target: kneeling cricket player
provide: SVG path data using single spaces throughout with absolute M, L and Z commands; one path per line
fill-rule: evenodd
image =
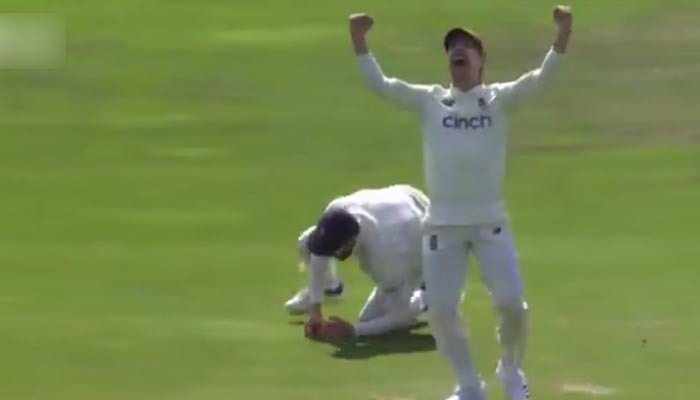
M 429 206 L 429 199 L 419 190 L 407 185 L 395 185 L 378 189 L 364 189 L 333 200 L 325 209 L 316 225 L 305 230 L 298 239 L 299 249 L 309 273 L 309 287 L 298 293 L 284 305 L 291 314 L 309 313 L 309 317 L 304 329 L 307 337 L 320 340 L 335 340 L 351 336 L 371 336 L 409 328 L 426 309 L 422 276 L 422 221 Z M 344 261 L 352 256 L 357 259 L 360 267 L 372 280 L 375 285 L 360 313 L 357 323 L 352 324 L 338 317 L 325 318 L 322 309 L 323 300 L 338 298 L 342 293 L 343 285 L 334 265 L 336 261 Z

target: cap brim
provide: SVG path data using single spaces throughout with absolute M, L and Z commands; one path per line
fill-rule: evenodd
M 456 27 L 449 30 L 445 35 L 443 41 L 444 49 L 447 50 L 450 44 L 455 38 L 459 37 L 463 37 L 467 38 L 472 41 L 477 42 L 479 41 L 478 36 L 476 33 L 468 29 L 460 27 Z

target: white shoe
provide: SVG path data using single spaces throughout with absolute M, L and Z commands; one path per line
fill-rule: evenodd
M 481 381 L 479 388 L 469 388 L 463 389 L 458 387 L 453 395 L 446 399 L 448 400 L 486 400 L 486 394 L 487 386 L 485 382 Z
M 290 315 L 302 315 L 308 312 L 309 296 L 308 289 L 306 288 L 299 291 L 283 305 Z
M 298 292 L 284 304 L 284 307 L 290 315 L 302 315 L 307 313 L 310 299 L 307 287 Z M 336 303 L 342 299 L 344 289 L 342 281 L 335 289 L 326 289 L 324 292 L 325 301 L 330 304 Z
M 420 314 L 426 312 L 428 308 L 425 291 L 419 289 L 414 291 L 410 299 L 410 307 L 414 314 Z
M 517 368 L 509 368 L 503 365 L 502 361 L 499 361 L 496 371 L 496 375 L 501 379 L 506 393 L 511 400 L 525 400 L 530 398 L 530 392 L 525 375 L 521 369 Z

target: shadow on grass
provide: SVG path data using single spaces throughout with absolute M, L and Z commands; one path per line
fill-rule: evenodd
M 424 326 L 427 324 L 423 324 L 412 327 L 410 331 L 402 331 L 380 336 L 356 338 L 346 341 L 334 343 L 329 343 L 336 348 L 331 357 L 336 358 L 350 360 L 359 360 L 368 359 L 377 356 L 395 354 L 406 354 L 432 351 L 436 349 L 436 345 L 432 336 L 427 333 L 414 332 L 414 330 Z

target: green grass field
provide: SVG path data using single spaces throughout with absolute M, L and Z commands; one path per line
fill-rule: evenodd
M 454 378 L 432 346 L 427 330 L 340 349 L 303 340 L 301 326 L 282 312 L 281 303 L 305 282 L 296 269 L 295 239 L 332 196 L 362 188 L 407 182 L 423 188 L 420 139 L 414 119 L 382 102 L 362 87 L 347 35 L 347 14 L 366 10 L 378 19 L 370 41 L 385 71 L 415 82 L 443 82 L 447 79 L 440 38 L 448 26 L 470 25 L 483 33 L 489 55 L 488 80 L 510 79 L 539 63 L 553 34 L 550 1 L 344 1 L 202 0 L 39 1 L 5 0 L 2 12 L 53 12 L 66 19 L 68 40 L 67 62 L 55 71 L 0 71 L 0 400 L 432 400 L 447 397 Z M 574 0 L 575 32 L 566 65 L 554 84 L 514 114 L 507 191 L 532 308 L 532 337 L 527 364 L 535 400 L 595 398 L 592 394 L 574 393 L 587 384 L 610 389 L 597 397 L 624 400 L 686 400 L 700 397 L 699 237 L 700 207 L 700 23 L 700 4 L 690 0 Z M 464 307 L 479 365 L 491 388 L 491 400 L 504 398 L 492 371 L 499 351 L 493 336 L 494 318 L 474 268 Z M 342 269 L 350 292 L 336 313 L 353 318 L 369 292 L 370 282 L 351 263 Z

